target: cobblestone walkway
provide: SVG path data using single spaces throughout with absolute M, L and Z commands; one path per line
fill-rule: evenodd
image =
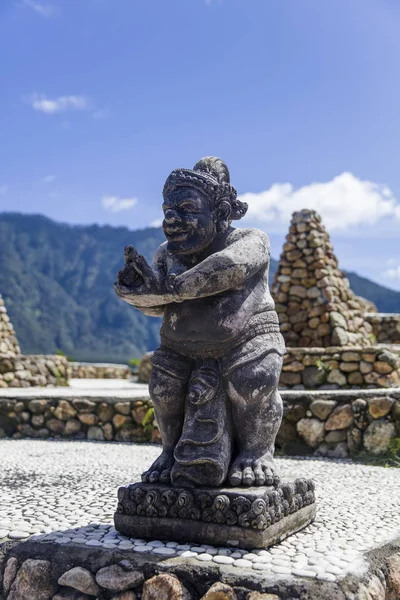
M 400 475 L 398 470 L 354 464 L 347 460 L 331 461 L 320 459 L 276 459 L 283 477 L 312 477 L 316 483 L 318 513 L 315 523 L 269 550 L 256 550 L 252 552 L 230 548 L 196 547 L 189 544 L 164 543 L 157 540 L 148 542 L 119 535 L 112 526 L 118 486 L 139 480 L 141 473 L 161 450 L 155 446 L 102 443 L 20 440 L 0 440 L 0 543 L 7 539 L 26 539 L 32 535 L 62 544 L 74 543 L 158 554 L 170 557 L 179 556 L 229 565 L 235 568 L 250 568 L 279 577 L 298 576 L 334 581 L 349 572 L 361 571 L 364 566 L 363 553 L 400 536 Z

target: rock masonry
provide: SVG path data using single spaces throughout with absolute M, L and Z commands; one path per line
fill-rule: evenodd
M 348 280 L 340 269 L 328 234 L 321 221 L 321 217 L 313 210 L 303 210 L 294 213 L 280 260 L 278 270 L 272 288 L 280 323 L 280 327 L 288 347 L 318 347 L 362 345 L 371 345 L 372 326 L 364 318 L 367 305 L 371 308 L 370 303 L 356 296 L 352 291 Z
M 15 356 L 21 354 L 21 352 L 16 335 L 14 329 L 7 312 L 3 298 L 0 293 L 0 354 L 6 354 L 10 356 Z
M 400 436 L 400 389 L 383 390 L 301 391 L 296 392 L 282 390 L 283 408 L 283 418 L 276 442 L 277 447 L 287 455 L 311 454 L 336 458 L 342 458 L 362 452 L 371 455 L 385 455 L 394 439 Z M 131 400 L 108 397 L 46 398 L 40 397 L 40 390 L 37 398 L 25 397 L 7 392 L 7 397 L 0 397 L 0 438 L 60 439 L 140 443 L 147 442 L 159 443 L 161 438 L 154 416 L 153 404 L 149 398 Z
M 18 387 L 67 385 L 71 372 L 69 365 L 66 358 L 62 356 L 42 355 L 25 355 L 21 354 L 21 350 L 12 324 L 8 315 L 3 298 L 0 296 L 0 388 Z
M 71 374 L 71 378 L 86 379 L 130 379 L 132 376 L 132 371 L 127 365 L 121 364 L 91 363 L 77 362 L 70 362 Z
M 400 314 L 392 313 L 384 313 L 368 312 L 365 316 L 366 320 L 371 324 L 375 338 L 377 343 L 381 343 L 400 344 Z

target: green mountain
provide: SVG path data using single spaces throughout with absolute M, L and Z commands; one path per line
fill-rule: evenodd
M 52 353 L 60 349 L 77 360 L 110 361 L 126 361 L 156 347 L 158 343 L 160 319 L 146 317 L 117 298 L 112 287 L 117 272 L 122 265 L 124 245 L 133 244 L 149 261 L 164 238 L 161 228 L 153 228 L 131 231 L 124 227 L 96 226 L 73 226 L 57 223 L 43 216 L 2 213 L 0 217 L 0 289 L 24 353 Z M 390 290 L 352 273 L 347 273 L 355 293 L 373 301 L 382 312 L 400 312 L 400 292 Z M 277 268 L 277 261 L 271 260 L 271 281 Z

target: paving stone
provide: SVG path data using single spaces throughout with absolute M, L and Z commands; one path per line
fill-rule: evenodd
M 400 500 L 398 492 L 398 470 L 355 464 L 348 460 L 331 460 L 311 458 L 276 458 L 283 478 L 310 477 L 317 481 L 318 511 L 316 522 L 269 550 L 258 550 L 247 552 L 238 548 L 219 548 L 154 540 L 147 543 L 143 539 L 128 538 L 117 533 L 113 525 L 113 514 L 115 507 L 115 490 L 127 481 L 138 480 L 141 472 L 159 453 L 159 448 L 150 445 L 88 444 L 84 442 L 54 442 L 30 440 L 0 440 L 0 454 L 3 460 L 0 475 L 0 530 L 8 532 L 22 532 L 25 537 L 32 533 L 47 532 L 40 543 L 50 543 L 56 539 L 61 545 L 80 544 L 95 548 L 121 549 L 128 553 L 143 553 L 168 558 L 176 556 L 205 562 L 210 561 L 230 569 L 245 568 L 272 574 L 278 579 L 288 577 L 288 573 L 272 572 L 272 568 L 289 569 L 294 577 L 326 577 L 326 581 L 333 581 L 364 567 L 363 553 L 391 541 L 394 531 L 400 529 Z M 59 496 L 56 484 L 63 481 L 63 497 Z M 20 477 L 26 477 L 27 484 L 17 487 Z M 33 469 L 36 474 L 35 480 L 28 480 Z M 115 464 L 122 465 L 116 472 Z M 18 489 L 17 502 L 14 489 Z

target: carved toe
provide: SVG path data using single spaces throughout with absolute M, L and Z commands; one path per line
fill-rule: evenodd
M 233 468 L 229 477 L 230 484 L 233 486 L 240 486 L 242 482 L 242 472 L 239 468 Z
M 255 478 L 252 467 L 247 467 L 243 470 L 242 483 L 243 485 L 247 486 L 251 486 L 255 483 Z
M 162 471 L 159 477 L 160 484 L 161 483 L 170 483 L 171 479 L 171 471 L 170 469 L 166 469 Z
M 150 483 L 154 483 L 158 481 L 159 479 L 160 474 L 159 473 L 157 470 L 155 470 L 150 473 L 149 480 Z
M 255 485 L 260 486 L 264 485 L 266 477 L 261 465 L 257 465 L 254 469 L 255 483 Z

